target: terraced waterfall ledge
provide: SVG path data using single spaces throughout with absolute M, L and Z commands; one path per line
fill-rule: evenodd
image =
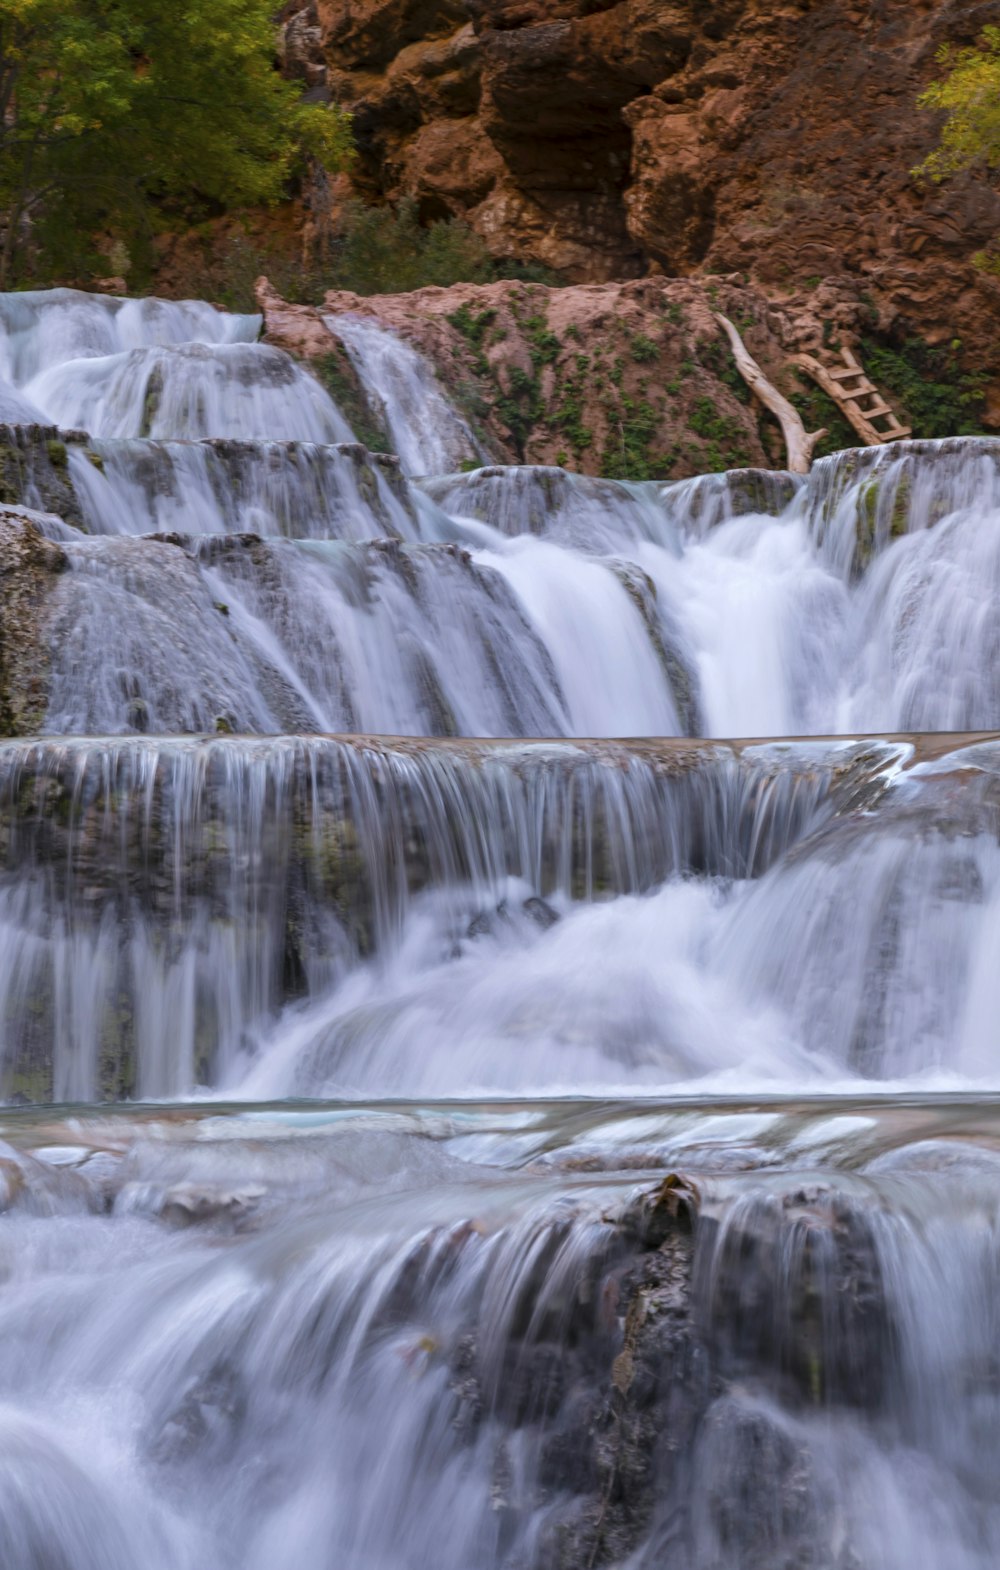
M 993 1374 L 1000 1281 L 1000 981 L 1000 441 L 902 442 L 823 458 L 806 478 L 748 468 L 664 484 L 575 475 L 556 465 L 438 463 L 474 433 L 410 344 L 348 323 L 345 349 L 399 456 L 370 454 L 321 381 L 241 318 L 198 304 L 53 293 L 0 298 L 0 1561 L 19 1570 L 341 1570 L 776 1570 L 986 1570 L 1000 1554 L 1000 1392 Z

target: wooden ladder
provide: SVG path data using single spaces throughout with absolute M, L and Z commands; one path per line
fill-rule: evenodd
M 890 405 L 868 377 L 863 367 L 850 349 L 844 347 L 839 352 L 818 347 L 814 352 L 796 354 L 789 357 L 789 362 L 805 370 L 821 388 L 837 405 L 866 445 L 880 445 L 909 437 L 912 430 L 901 423 Z

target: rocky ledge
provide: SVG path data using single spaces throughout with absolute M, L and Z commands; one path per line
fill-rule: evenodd
M 364 317 L 397 335 L 423 355 L 483 446 L 499 462 L 560 465 L 582 473 L 622 479 L 674 479 L 726 469 L 784 467 L 785 453 L 778 424 L 751 399 L 715 317 L 720 311 L 738 323 L 749 349 L 773 381 L 793 397 L 807 390 L 787 356 L 823 334 L 817 311 L 790 303 L 780 308 L 736 277 L 701 281 L 649 279 L 558 288 L 516 281 L 431 287 L 400 295 L 363 296 L 331 290 L 318 307 L 289 304 L 262 278 L 257 291 L 267 341 L 309 362 L 335 395 L 343 398 L 345 354 L 328 322 L 343 314 Z M 824 310 L 846 343 L 856 336 L 853 309 L 832 292 Z M 369 407 L 368 420 L 378 423 L 380 411 Z

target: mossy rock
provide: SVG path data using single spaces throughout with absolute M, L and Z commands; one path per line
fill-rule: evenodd
M 69 457 L 71 446 L 88 441 L 85 433 L 61 432 L 50 426 L 9 426 L 0 426 L 0 501 L 6 505 L 23 506 L 55 514 L 74 527 L 83 528 L 82 510 L 71 479 Z

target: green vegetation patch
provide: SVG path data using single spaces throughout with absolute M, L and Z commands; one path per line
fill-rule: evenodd
M 803 375 L 800 388 L 789 393 L 789 400 L 800 415 L 808 433 L 823 429 L 828 432 L 814 448 L 814 458 L 821 458 L 850 447 L 858 446 L 859 438 L 836 403 L 814 383 Z
M 932 346 L 918 338 L 910 338 L 894 349 L 870 337 L 861 343 L 861 359 L 871 380 L 903 409 L 915 437 L 928 439 L 982 434 L 981 416 L 985 401 L 984 389 L 977 377 L 962 370 L 958 357 L 961 345 L 957 339 L 948 345 Z
M 751 462 L 751 455 L 745 444 L 745 434 L 738 420 L 721 413 L 709 397 L 703 396 L 697 400 L 688 418 L 689 427 L 705 444 L 702 456 L 703 465 L 710 472 L 722 472 L 729 469 L 747 467 Z

